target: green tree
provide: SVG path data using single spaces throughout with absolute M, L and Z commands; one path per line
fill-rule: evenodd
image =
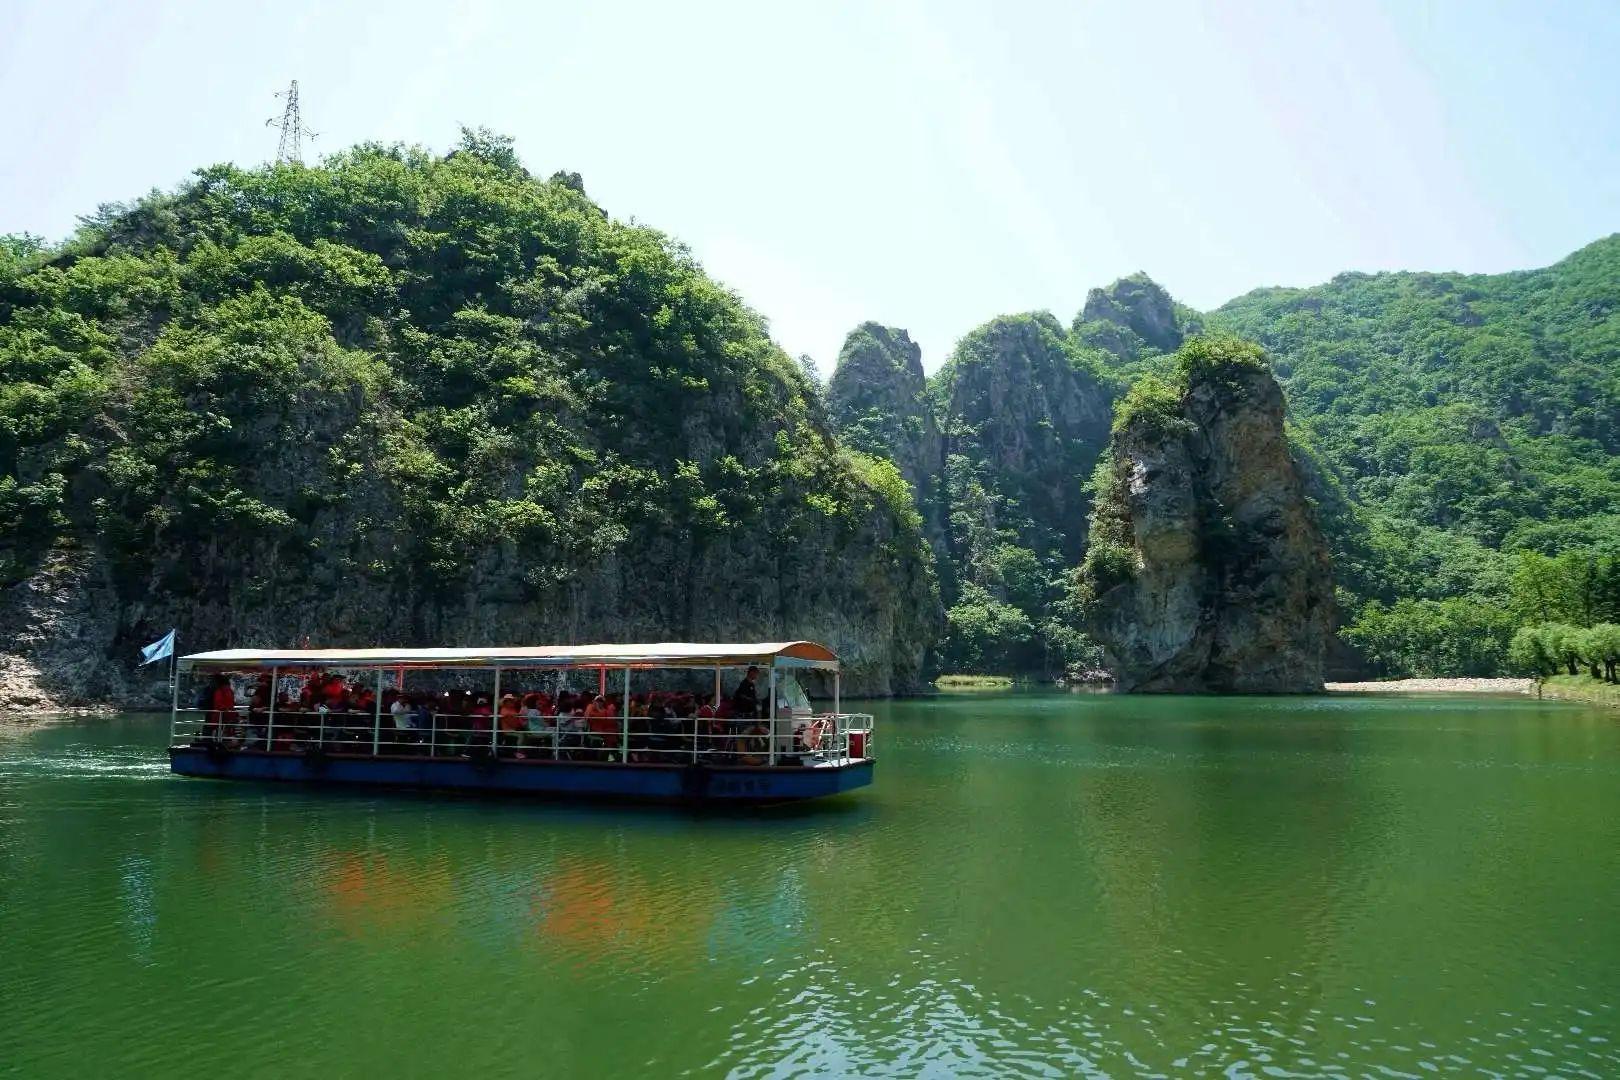
M 1581 632 L 1578 645 L 1582 660 L 1590 666 L 1593 676 L 1602 678 L 1610 682 L 1617 681 L 1617 667 L 1620 663 L 1620 623 L 1599 623 Z
M 1570 675 L 1576 675 L 1582 658 L 1582 643 L 1583 633 L 1580 628 L 1561 623 L 1549 623 L 1540 627 L 1543 646 L 1559 667 L 1563 669 Z
M 56 250 L 9 240 L 0 251 L 0 583 L 28 574 L 54 545 L 106 557 L 116 595 L 145 597 L 145 610 L 193 604 L 220 634 L 301 623 L 325 636 L 370 636 L 380 624 L 424 637 L 451 623 L 474 597 L 542 619 L 566 609 L 597 620 L 612 602 L 580 586 L 614 567 L 643 567 L 633 617 L 673 630 L 714 622 L 691 598 L 692 582 L 724 565 L 741 580 L 815 583 L 813 600 L 774 600 L 773 619 L 816 607 L 880 606 L 918 656 L 943 615 L 909 488 L 895 470 L 846 455 L 826 427 L 806 373 L 770 341 L 764 322 L 665 235 L 609 217 L 570 176 L 542 182 L 523 169 L 508 138 L 471 129 L 448 156 L 402 146 L 360 145 L 313 166 L 203 168 L 179 190 L 101 209 Z
M 1561 659 L 1552 652 L 1541 626 L 1521 626 L 1515 632 L 1510 642 L 1508 652 L 1508 668 L 1514 673 L 1540 679 L 1558 673 Z
M 1509 662 L 1516 625 L 1508 611 L 1464 599 L 1452 598 L 1443 601 L 1404 599 L 1386 607 L 1375 600 L 1364 607 L 1356 621 L 1341 632 L 1345 640 L 1356 647 L 1381 671 L 1389 674 L 1439 676 L 1493 676 L 1501 673 Z
M 947 635 L 942 650 L 945 670 L 961 673 L 998 673 L 1021 670 L 1019 651 L 1033 636 L 1033 627 L 1027 614 L 1015 607 L 997 599 L 977 583 L 967 582 L 963 587 L 959 600 L 947 610 Z

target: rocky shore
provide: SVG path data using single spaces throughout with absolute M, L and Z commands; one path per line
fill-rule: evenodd
M 1411 678 L 1394 680 L 1358 682 L 1328 682 L 1324 688 L 1329 692 L 1374 693 L 1462 693 L 1503 694 L 1507 693 L 1534 694 L 1536 690 L 1536 681 L 1528 678 Z

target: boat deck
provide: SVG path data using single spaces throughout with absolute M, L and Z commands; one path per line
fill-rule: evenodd
M 273 751 L 189 745 L 170 747 L 171 769 L 181 775 L 213 778 L 379 786 L 679 802 L 775 802 L 827 796 L 871 784 L 875 763 L 869 758 L 821 760 L 802 765 L 761 766 L 647 762 L 631 763 L 477 757 L 440 757 Z

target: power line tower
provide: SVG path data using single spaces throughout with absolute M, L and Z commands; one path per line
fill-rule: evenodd
M 286 92 L 279 92 L 274 96 L 287 98 L 281 119 L 271 118 L 266 121 L 266 125 L 280 129 L 280 136 L 275 162 L 279 164 L 288 163 L 302 164 L 301 142 L 303 137 L 316 138 L 316 133 L 304 127 L 301 120 L 298 82 L 294 79 Z

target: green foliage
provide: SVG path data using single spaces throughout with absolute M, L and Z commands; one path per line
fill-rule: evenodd
M 1402 599 L 1387 607 L 1376 600 L 1364 606 L 1356 623 L 1345 630 L 1343 636 L 1362 653 L 1380 673 L 1396 675 L 1443 676 L 1488 676 L 1500 673 L 1514 644 L 1515 622 L 1507 611 L 1461 598 L 1439 600 Z
M 1592 678 L 1614 683 L 1620 677 L 1620 623 L 1605 622 L 1582 628 L 1565 623 L 1545 623 L 1521 626 L 1514 634 L 1509 651 L 1509 663 L 1515 672 L 1543 679 L 1558 675 L 1577 676 L 1584 664 Z
M 1510 585 L 1512 611 L 1523 622 L 1565 622 L 1578 625 L 1620 621 L 1620 555 L 1599 555 L 1588 549 L 1577 549 L 1552 557 L 1533 552 L 1519 552 Z
M 1268 363 L 1264 352 L 1255 343 L 1227 334 L 1191 336 L 1174 354 L 1177 373 L 1182 384 L 1190 384 L 1196 381 L 1224 383 L 1233 382 L 1247 372 L 1268 370 Z
M 1018 608 L 997 599 L 977 583 L 967 582 L 963 587 L 958 601 L 947 610 L 947 638 L 942 650 L 942 664 L 952 672 L 1002 672 L 1019 670 L 1022 665 L 1021 648 L 1031 640 L 1034 629 L 1028 616 Z
M 1390 607 L 1400 599 L 1461 599 L 1509 610 L 1519 622 L 1588 624 L 1616 618 L 1613 566 L 1602 561 L 1620 554 L 1620 236 L 1605 238 L 1545 270 L 1493 276 L 1445 274 L 1345 274 L 1318 288 L 1258 290 L 1211 314 L 1210 323 L 1263 344 L 1286 388 L 1297 444 L 1305 449 L 1343 592 L 1347 641 L 1379 639 Z
M 613 553 L 674 566 L 710 545 L 746 537 L 789 574 L 810 536 L 835 548 L 859 535 L 880 537 L 901 571 L 924 560 L 910 489 L 888 464 L 836 451 L 805 372 L 771 343 L 761 320 L 664 235 L 608 218 L 570 173 L 540 182 L 520 165 L 510 140 L 478 128 L 444 158 L 401 146 L 359 145 L 314 167 L 204 168 L 180 191 L 104 208 L 49 257 L 31 237 L 0 244 L 0 557 L 9 576 L 50 544 L 98 543 L 114 554 L 121 589 L 162 585 L 192 596 L 214 591 L 244 605 L 310 596 L 320 574 L 382 586 L 426 583 L 452 599 L 483 552 L 507 549 L 525 569 L 507 599 L 532 600 Z
M 930 385 L 947 453 L 939 496 L 944 508 L 947 601 L 959 615 L 951 620 L 940 660 L 946 671 L 981 670 L 975 659 L 988 648 L 976 638 L 956 641 L 957 634 L 979 635 L 988 622 L 978 598 L 987 596 L 1021 615 L 1000 624 L 1018 630 L 998 651 L 999 670 L 1055 677 L 1095 656 L 1095 646 L 1081 634 L 1068 594 L 1068 577 L 1084 549 L 1087 496 L 1085 484 L 1106 441 L 1109 404 L 1118 388 L 1097 354 L 1076 341 L 1048 312 L 1001 316 L 965 335 Z
M 1185 418 L 1181 405 L 1184 383 L 1176 379 L 1149 374 L 1138 379 L 1115 405 L 1112 428 L 1115 433 L 1132 430 L 1145 438 L 1178 438 L 1192 432 L 1192 424 Z
M 1617 680 L 1617 667 L 1620 663 L 1620 624 L 1607 622 L 1594 625 L 1582 631 L 1576 643 L 1582 659 L 1590 668 L 1594 677 L 1601 677 L 1612 683 Z
M 1548 642 L 1538 626 L 1520 626 L 1514 633 L 1509 644 L 1507 656 L 1507 670 L 1518 675 L 1541 678 L 1554 674 L 1559 670 L 1559 659 L 1548 649 Z

